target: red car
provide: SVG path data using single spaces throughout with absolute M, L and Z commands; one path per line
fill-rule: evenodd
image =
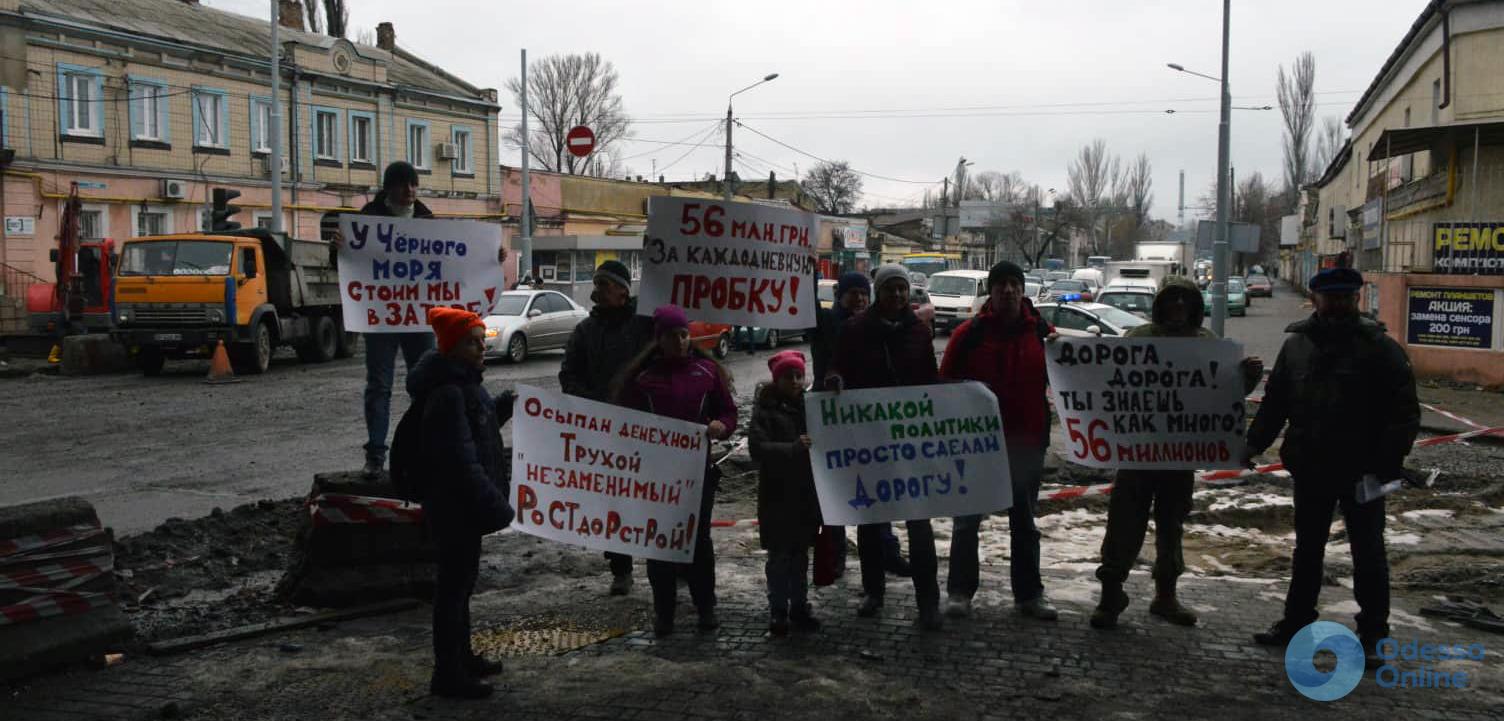
M 935 334 L 934 324 L 935 308 L 926 290 L 922 288 L 913 287 L 911 291 L 911 307 L 918 318 L 931 328 L 932 338 Z
M 732 326 L 728 324 L 709 323 L 701 321 L 691 321 L 689 326 L 691 341 L 694 345 L 712 354 L 718 359 L 724 358 L 730 351 Z
M 1249 296 L 1272 297 L 1273 291 L 1273 287 L 1269 277 L 1265 275 L 1254 274 L 1246 276 L 1245 281 L 1246 292 Z

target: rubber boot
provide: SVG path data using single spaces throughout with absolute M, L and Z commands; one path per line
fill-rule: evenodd
M 1149 612 L 1174 624 L 1188 627 L 1197 625 L 1198 619 L 1195 613 L 1179 603 L 1176 597 L 1176 580 L 1172 578 L 1163 580 L 1156 579 L 1156 596 L 1150 605 Z

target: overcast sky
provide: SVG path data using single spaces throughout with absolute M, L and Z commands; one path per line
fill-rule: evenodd
M 867 205 L 914 203 L 927 186 L 937 191 L 961 155 L 975 162 L 971 172 L 1017 170 L 1029 181 L 1064 192 L 1067 164 L 1081 145 L 1099 137 L 1126 160 L 1145 151 L 1154 167 L 1155 216 L 1175 221 L 1178 171 L 1186 171 L 1186 205 L 1193 205 L 1215 177 L 1218 88 L 1214 82 L 1169 70 L 1168 61 L 1215 76 L 1220 70 L 1221 3 L 1211 0 L 838 0 L 659 0 L 649 3 L 592 0 L 486 3 L 469 0 L 349 0 L 352 32 L 393 21 L 398 44 L 478 86 L 500 88 L 518 72 L 520 48 L 532 57 L 593 51 L 616 64 L 625 106 L 637 121 L 626 164 L 632 172 L 648 176 L 654 167 L 674 181 L 722 173 L 721 135 L 711 124 L 724 115 L 727 95 L 775 71 L 781 77 L 735 99 L 740 120 L 808 156 L 738 128 L 735 147 L 744 151 L 742 177 L 807 170 L 819 158 L 846 160 L 859 170 L 891 179 L 864 178 Z M 1275 99 L 1276 69 L 1307 49 L 1316 55 L 1317 116 L 1345 115 L 1426 4 L 1424 0 L 1234 0 L 1232 13 L 1231 78 L 1234 105 L 1276 105 L 1275 111 L 1233 111 L 1232 160 L 1239 179 L 1255 171 L 1280 184 L 1282 126 Z M 204 4 L 264 18 L 270 6 L 266 0 L 203 0 Z M 503 123 L 515 122 L 518 108 L 503 91 Z M 706 147 L 667 146 L 688 137 L 705 139 Z M 518 163 L 518 149 L 503 146 L 502 162 Z

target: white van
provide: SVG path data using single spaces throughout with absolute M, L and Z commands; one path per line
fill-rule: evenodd
M 986 284 L 988 272 L 983 270 L 949 270 L 930 275 L 926 289 L 935 308 L 934 330 L 949 332 L 978 313 L 988 299 L 989 292 Z

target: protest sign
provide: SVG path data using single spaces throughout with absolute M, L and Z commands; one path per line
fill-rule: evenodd
M 477 221 L 397 218 L 343 214 L 339 224 L 346 242 L 339 255 L 339 277 L 345 331 L 368 333 L 420 332 L 428 329 L 426 314 L 431 307 L 442 306 L 469 310 L 485 317 L 504 286 L 503 266 L 496 262 L 501 243 L 501 226 Z
M 961 383 L 806 394 L 805 413 L 812 444 L 811 455 L 815 482 L 825 524 L 848 525 L 988 513 L 1008 508 L 1012 505 L 1011 480 L 996 397 L 982 383 Z
M 690 317 L 701 321 L 782 329 L 813 328 L 817 306 L 814 273 L 817 262 L 818 217 L 813 213 L 748 203 L 724 203 L 691 198 L 654 197 L 650 199 L 638 310 L 648 314 L 661 305 L 674 304 L 684 308 Z
M 1068 460 L 1092 468 L 1124 469 L 1187 470 L 1239 468 L 1244 445 L 1245 412 L 1241 346 L 1231 341 L 1199 338 L 1060 338 L 1046 347 L 1047 365 L 1056 408 L 1069 440 L 1063 455 Z
M 708 450 L 705 426 L 628 409 L 519 384 L 514 416 L 512 478 L 516 517 L 512 527 L 524 533 L 579 546 L 659 560 L 686 563 L 693 560 L 696 530 L 712 519 L 699 517 Z

